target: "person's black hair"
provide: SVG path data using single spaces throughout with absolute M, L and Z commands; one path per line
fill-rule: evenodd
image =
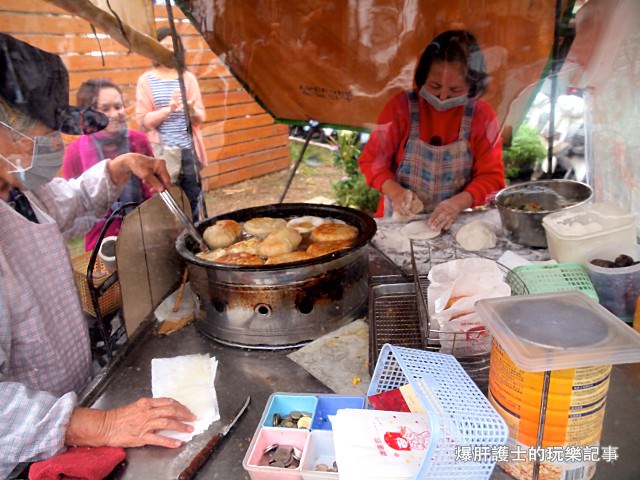
M 469 97 L 482 95 L 486 92 L 488 84 L 488 76 L 486 72 L 486 65 L 484 55 L 474 35 L 466 30 L 450 30 L 442 33 L 437 36 L 427 45 L 418 62 L 414 78 L 416 87 L 420 89 L 425 83 L 430 70 L 433 63 L 440 61 L 453 62 L 460 62 L 466 70 L 466 80 L 469 86 Z
M 108 88 L 112 88 L 118 91 L 122 98 L 123 95 L 122 91 L 119 86 L 118 86 L 108 79 L 89 79 L 80 86 L 76 95 L 76 103 L 81 108 L 95 108 L 97 105 L 97 100 L 101 89 Z
M 157 29 L 156 34 L 156 38 L 159 43 L 161 41 L 165 38 L 171 35 L 172 32 L 170 27 L 164 26 Z M 179 51 L 184 52 L 184 45 L 180 36 L 178 34 L 177 38 Z M 152 63 L 154 67 L 160 66 L 160 63 L 153 61 Z

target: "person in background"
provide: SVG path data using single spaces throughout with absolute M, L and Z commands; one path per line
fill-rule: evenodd
M 60 58 L 0 32 L 0 478 L 6 478 L 18 463 L 47 459 L 61 452 L 68 446 L 89 446 L 131 447 L 153 445 L 176 448 L 182 443 L 159 434 L 161 430 L 193 431 L 186 422 L 194 420 L 193 414 L 181 404 L 169 398 L 143 398 L 119 408 L 102 410 L 80 406 L 77 398 L 93 377 L 87 324 L 81 306 L 65 241 L 78 224 L 78 218 L 102 216 L 118 197 L 132 175 L 139 177 L 155 191 L 163 191 L 170 183 L 164 162 L 137 153 L 127 153 L 93 165 L 76 179 L 66 180 L 55 176 L 63 165 L 64 145 L 61 134 L 91 134 L 105 127 L 108 122 L 105 116 L 91 109 L 82 110 L 68 106 L 68 74 Z
M 109 80 L 103 79 L 89 79 L 81 85 L 77 93 L 77 106 L 83 109 L 92 108 L 106 115 L 110 122 L 104 130 L 88 135 L 84 135 L 67 146 L 64 159 L 63 174 L 66 179 L 77 178 L 86 170 L 101 161 L 129 152 L 138 153 L 148 156 L 153 156 L 152 148 L 145 134 L 128 128 L 124 101 L 121 89 Z M 120 206 L 129 202 L 139 203 L 151 197 L 153 192 L 138 178 L 132 175 L 118 199 L 111 207 L 106 216 L 98 221 L 85 236 L 85 251 L 93 250 L 108 217 Z M 114 219 L 109 226 L 105 236 L 117 236 L 120 230 L 122 219 Z
M 154 63 L 152 69 L 142 74 L 137 83 L 136 106 L 136 117 L 142 129 L 146 131 L 158 158 L 164 158 L 168 161 L 173 152 L 178 152 L 179 170 L 178 184 L 185 192 L 189 200 L 194 221 L 198 219 L 199 198 L 201 194 L 201 187 L 199 179 L 199 169 L 206 165 L 206 152 L 199 126 L 205 121 L 205 111 L 197 79 L 191 72 L 185 71 L 183 75 L 186 93 L 187 105 L 183 105 L 178 77 L 178 70 Z M 173 42 L 170 27 L 163 27 L 157 30 L 157 40 L 168 49 L 173 50 Z M 183 108 L 187 108 L 192 124 L 192 138 L 189 137 Z M 178 36 L 180 49 L 184 51 L 181 40 Z M 198 158 L 194 158 L 194 150 Z
M 382 192 L 383 196 L 378 207 L 377 216 L 391 216 L 394 211 L 405 217 L 412 216 L 411 206 L 414 193 L 420 199 L 426 212 L 431 212 L 428 222 L 433 229 L 448 229 L 463 209 L 484 204 L 489 195 L 505 186 L 501 138 L 495 112 L 491 106 L 480 98 L 487 89 L 487 77 L 484 56 L 474 36 L 465 30 L 451 30 L 436 36 L 427 46 L 417 64 L 414 89 L 395 95 L 384 107 L 359 160 L 359 165 L 368 185 Z

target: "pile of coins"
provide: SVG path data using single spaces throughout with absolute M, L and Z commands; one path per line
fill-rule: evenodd
M 321 463 L 317 464 L 314 469 L 315 471 L 328 472 L 338 472 L 338 468 L 335 460 L 330 468 L 327 464 Z
M 298 411 L 292 411 L 284 417 L 277 413 L 274 413 L 272 417 L 272 426 L 276 427 L 293 428 L 305 429 L 309 429 L 311 425 L 311 414 L 306 412 Z
M 293 469 L 298 468 L 302 455 L 302 451 L 296 447 L 276 444 L 271 444 L 263 450 L 262 464 L 278 468 L 289 468 Z

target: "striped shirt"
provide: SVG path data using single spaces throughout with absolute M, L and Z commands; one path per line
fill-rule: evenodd
M 171 113 L 167 119 L 158 127 L 162 143 L 165 145 L 188 148 L 192 145 L 188 133 L 183 109 Z M 172 96 L 175 91 L 180 91 L 179 79 L 160 79 L 153 73 L 149 75 L 150 86 L 152 93 L 155 106 L 159 109 L 169 106 Z

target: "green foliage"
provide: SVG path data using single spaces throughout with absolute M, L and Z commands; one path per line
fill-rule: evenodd
M 522 124 L 518 129 L 510 147 L 503 150 L 503 159 L 505 167 L 505 176 L 508 178 L 517 178 L 524 171 L 533 171 L 537 163 L 546 157 L 547 152 L 540 136 L 536 130 L 528 125 Z
M 321 148 L 313 145 L 308 145 L 303 157 L 303 160 L 299 168 L 299 172 L 308 175 L 315 175 L 315 167 L 308 165 L 307 161 L 313 160 L 321 162 L 323 164 L 331 164 L 333 161 L 333 157 L 332 152 L 325 148 Z M 295 163 L 298 159 L 303 146 L 303 143 L 293 141 L 289 143 L 291 163 Z
M 339 205 L 353 207 L 371 213 L 375 212 L 379 200 L 380 194 L 378 191 L 367 186 L 365 179 L 360 170 L 357 161 L 361 153 L 361 149 L 358 144 L 358 133 L 346 130 L 342 130 L 337 132 L 337 141 L 333 141 L 334 147 L 334 164 L 345 171 L 345 176 L 332 185 L 336 194 L 336 200 Z

